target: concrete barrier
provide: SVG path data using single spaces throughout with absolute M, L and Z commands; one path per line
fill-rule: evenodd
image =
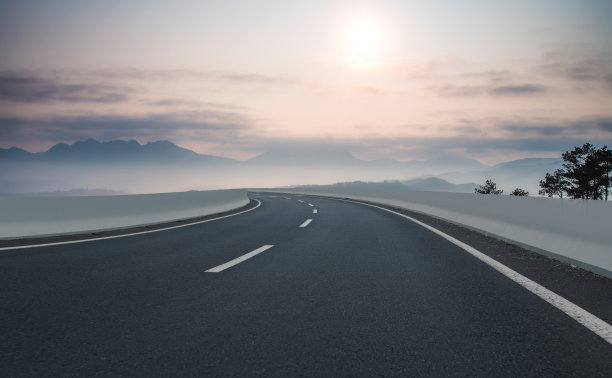
M 278 192 L 307 194 L 356 199 L 384 204 L 424 213 L 462 225 L 519 245 L 526 248 L 582 267 L 608 277 L 612 277 L 612 230 L 610 221 L 612 217 L 612 202 L 546 198 L 484 195 L 460 193 L 423 192 L 415 191 L 360 190 L 303 188 L 299 189 L 265 190 Z
M 198 191 L 172 193 L 134 195 L 71 197 L 0 197 L 0 239 L 11 239 L 27 237 L 44 236 L 89 232 L 154 224 L 207 215 L 236 209 L 249 203 L 246 189 L 234 189 L 230 190 Z

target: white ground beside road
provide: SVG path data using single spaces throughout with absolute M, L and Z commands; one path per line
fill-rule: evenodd
M 113 229 L 167 222 L 182 219 L 209 215 L 239 208 L 249 203 L 246 189 L 234 189 L 230 190 L 196 191 L 173 193 L 109 196 L 69 197 L 10 197 L 0 198 L 0 239 L 66 234 Z

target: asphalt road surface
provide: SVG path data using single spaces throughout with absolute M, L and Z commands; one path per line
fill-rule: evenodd
M 442 237 L 402 217 L 366 205 L 321 198 L 289 195 L 251 194 L 262 206 L 242 214 L 167 231 L 80 243 L 0 251 L 0 376 L 448 376 L 612 376 L 612 345 L 575 320 Z M 561 295 L 609 323 L 612 319 L 612 281 L 525 251 L 511 245 L 423 216 L 423 220 L 462 240 Z

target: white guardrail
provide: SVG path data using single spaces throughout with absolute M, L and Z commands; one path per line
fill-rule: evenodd
M 197 191 L 173 193 L 107 196 L 59 197 L 0 197 L 0 239 L 11 239 L 29 237 L 57 235 L 99 231 L 168 222 L 177 220 L 214 214 L 239 208 L 249 203 L 246 189 L 233 189 L 229 190 Z
M 284 193 L 305 194 L 369 201 L 423 213 L 459 224 L 485 233 L 557 259 L 577 265 L 602 275 L 612 278 L 612 202 L 530 197 L 501 196 L 472 194 L 411 191 L 363 190 L 302 188 L 294 189 L 264 190 Z

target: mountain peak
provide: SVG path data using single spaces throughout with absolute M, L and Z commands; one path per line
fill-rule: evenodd
M 166 140 L 159 141 L 149 142 L 142 146 L 143 153 L 160 155 L 169 154 L 181 155 L 184 157 L 196 157 L 200 155 L 190 150 L 181 147 L 171 142 Z
M 45 152 L 48 153 L 52 153 L 56 152 L 65 151 L 71 147 L 67 144 L 62 142 L 60 142 L 51 147 L 50 149 Z
M 171 142 L 167 140 L 157 140 L 159 141 L 148 142 L 144 145 L 169 145 L 178 147 L 177 145 L 172 142 Z

